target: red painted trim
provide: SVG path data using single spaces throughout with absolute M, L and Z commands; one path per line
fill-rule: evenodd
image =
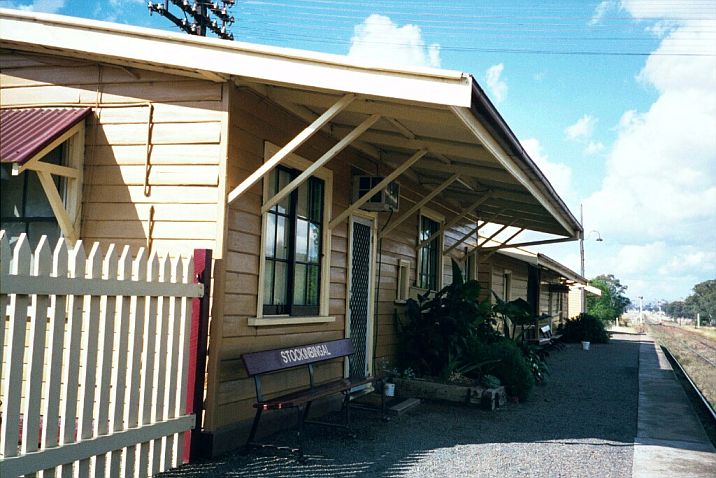
M 194 283 L 200 283 L 204 285 L 204 297 L 192 299 L 192 313 L 190 335 L 190 346 L 188 367 L 187 396 L 185 413 L 195 413 L 196 420 L 194 429 L 189 433 L 185 433 L 185 442 L 184 455 L 182 459 L 183 463 L 189 463 L 191 455 L 191 441 L 201 432 L 202 424 L 203 399 L 205 379 L 209 320 L 212 255 L 212 249 L 194 249 L 194 264 L 195 270 Z

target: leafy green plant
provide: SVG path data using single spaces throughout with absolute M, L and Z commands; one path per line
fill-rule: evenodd
M 485 374 L 481 379 L 481 384 L 486 387 L 489 388 L 496 388 L 501 386 L 502 384 L 498 377 L 493 376 L 495 375 Z
M 496 301 L 492 310 L 494 315 L 502 321 L 503 325 L 503 334 L 508 338 L 516 340 L 516 330 L 518 326 L 521 327 L 522 336 L 524 330 L 524 326 L 531 324 L 533 321 L 532 309 L 529 303 L 521 298 L 510 301 L 503 301 L 493 290 L 493 295 Z
M 567 320 L 565 324 L 558 329 L 558 333 L 562 334 L 562 340 L 566 342 L 571 342 L 588 341 L 594 343 L 608 343 L 609 336 L 605 329 L 604 324 L 601 320 L 594 316 L 583 313 L 572 319 Z
M 459 266 L 453 260 L 453 283 L 444 288 L 430 297 L 430 293 L 419 296 L 417 301 L 410 299 L 406 302 L 405 317 L 402 321 L 396 311 L 395 320 L 400 340 L 398 349 L 401 367 L 411 367 L 419 375 L 447 378 L 460 367 L 471 366 L 464 358 L 468 349 L 474 338 L 484 333 L 483 326 L 491 320 L 491 309 L 489 301 L 479 301 L 480 285 L 476 280 L 463 281 Z
M 549 373 L 549 369 L 545 360 L 544 359 L 544 352 L 541 352 L 534 346 L 522 341 L 519 345 L 528 366 L 534 377 L 536 384 L 544 384 L 546 377 Z
M 470 350 L 471 359 L 475 362 L 482 362 L 491 361 L 492 363 L 484 367 L 484 372 L 497 377 L 506 388 L 509 395 L 518 397 L 522 401 L 528 397 L 535 383 L 534 375 L 519 345 L 506 337 L 492 343 L 477 342 Z

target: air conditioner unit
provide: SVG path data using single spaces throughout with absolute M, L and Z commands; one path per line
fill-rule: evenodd
M 395 182 L 391 182 L 382 190 L 374 195 L 365 203 L 360 208 L 368 211 L 397 211 L 399 207 L 399 184 Z M 371 176 L 353 176 L 353 188 L 352 201 L 354 202 L 363 196 L 384 179 L 383 177 Z

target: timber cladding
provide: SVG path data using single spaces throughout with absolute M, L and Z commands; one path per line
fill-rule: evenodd
M 207 410 L 213 430 L 228 427 L 239 421 L 248 420 L 253 416 L 254 385 L 244 372 L 240 358 L 243 353 L 339 339 L 345 337 L 346 321 L 349 235 L 347 222 L 335 226 L 331 232 L 330 251 L 324 251 L 324 257 L 330 257 L 330 270 L 328 276 L 328 315 L 336 319 L 330 322 L 251 326 L 248 321 L 259 315 L 260 306 L 258 302 L 262 220 L 261 213 L 263 185 L 259 182 L 238 198 L 227 211 L 223 289 L 223 318 L 216 375 L 215 409 Z M 228 138 L 227 189 L 231 190 L 264 163 L 266 144 L 285 145 L 308 124 L 272 101 L 247 88 L 231 88 Z M 376 294 L 374 354 L 376 358 L 388 358 L 394 364 L 396 341 L 393 312 L 402 313 L 402 305 L 396 304 L 398 266 L 401 259 L 410 261 L 410 282 L 414 283 L 417 255 L 418 217 L 417 213 L 383 238 L 374 275 L 378 284 Z M 350 205 L 353 174 L 386 175 L 390 170 L 348 147 L 325 167 L 332 172 L 333 187 L 326 197 L 331 197 L 333 218 Z M 305 386 L 306 374 L 295 372 L 268 378 L 262 385 L 268 397 Z M 313 162 L 335 144 L 335 140 L 324 134 L 317 134 L 297 151 L 297 155 Z M 401 209 L 406 210 L 426 193 L 424 189 L 401 176 Z M 332 363 L 317 368 L 317 381 L 333 380 L 344 373 L 341 363 Z M 465 234 L 461 228 L 446 232 L 444 243 L 447 248 Z M 451 282 L 450 259 L 445 257 L 443 271 L 443 284 Z M 447 217 L 455 213 L 434 202 L 430 208 Z M 388 219 L 389 214 L 379 214 L 377 227 L 379 231 Z M 457 249 L 452 255 L 460 260 L 463 252 Z M 474 241 L 466 241 L 465 246 L 474 246 Z
M 86 242 L 96 241 L 136 247 L 145 246 L 150 238 L 153 248 L 187 254 L 195 248 L 215 248 L 219 176 L 222 153 L 222 123 L 225 118 L 221 84 L 135 68 L 128 68 L 79 59 L 26 53 L 5 49 L 0 51 L 0 94 L 2 107 L 90 106 L 93 112 L 86 125 L 80 238 Z

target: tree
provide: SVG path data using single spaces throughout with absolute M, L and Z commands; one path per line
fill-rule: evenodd
M 709 280 L 696 284 L 693 289 L 693 294 L 688 297 L 685 302 L 688 304 L 694 318 L 697 313 L 701 315 L 701 320 L 705 322 L 712 322 L 716 321 L 716 280 Z
M 587 313 L 604 321 L 611 322 L 621 315 L 632 302 L 624 294 L 628 286 L 621 285 L 620 281 L 611 274 L 607 275 L 600 275 L 590 281 L 590 285 L 599 289 L 603 292 L 601 296 L 587 295 Z
M 667 303 L 664 307 L 664 312 L 669 316 L 675 318 L 691 318 L 691 312 L 688 306 L 685 301 L 674 301 Z
M 676 318 L 684 318 L 695 319 L 698 313 L 700 315 L 702 323 L 716 323 L 716 280 L 708 280 L 697 284 L 693 288 L 693 293 L 682 301 L 674 301 L 666 304 L 664 308 L 665 313 L 670 316 Z

